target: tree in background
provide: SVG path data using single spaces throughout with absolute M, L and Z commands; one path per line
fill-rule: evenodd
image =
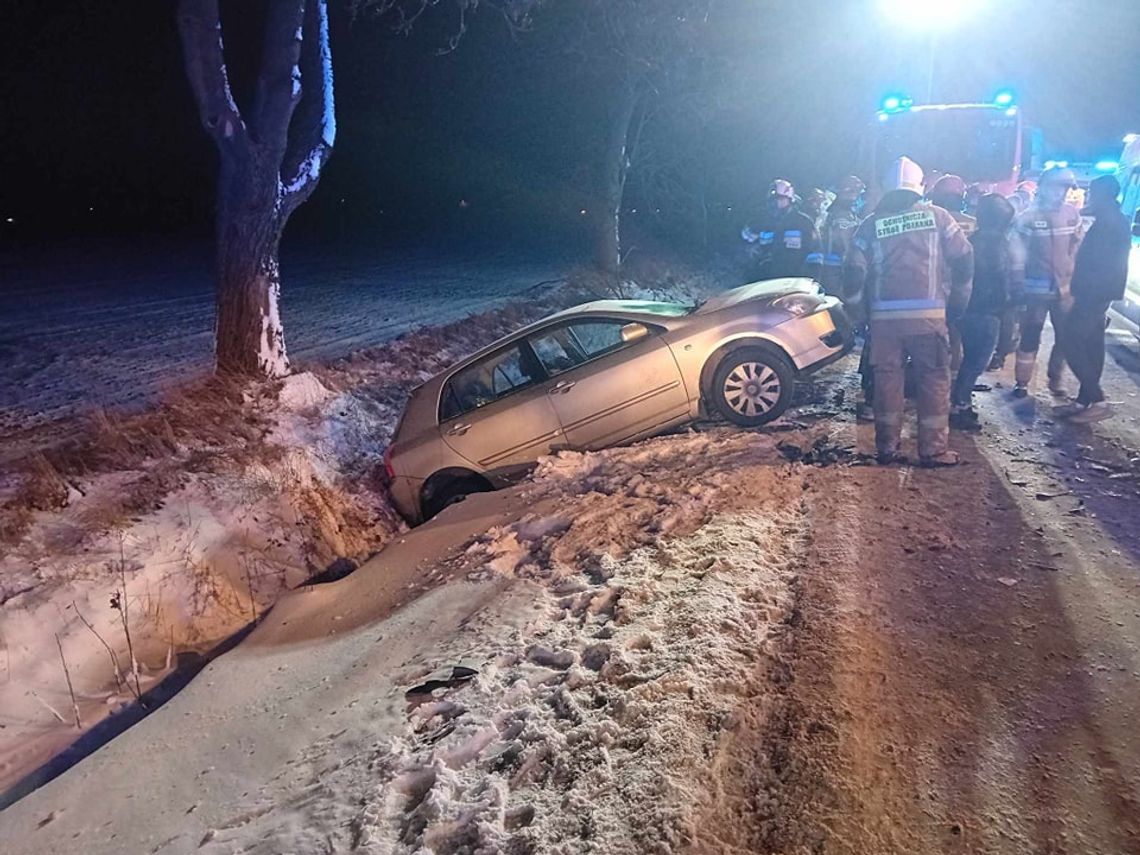
M 216 299 L 215 354 L 218 373 L 276 377 L 288 373 L 289 366 L 279 308 L 280 289 L 279 246 L 284 229 L 292 213 L 314 192 L 336 139 L 333 72 L 329 32 L 327 0 L 268 0 L 261 57 L 249 111 L 240 109 L 233 95 L 224 49 L 219 0 L 180 0 L 177 14 L 186 71 L 204 128 L 213 140 L 220 157 L 216 207 Z M 396 31 L 407 33 L 421 14 L 440 0 L 352 0 L 352 9 L 392 18 Z M 501 0 L 491 3 L 517 26 L 525 22 L 527 13 L 540 0 Z M 477 7 L 479 0 L 455 0 L 460 22 L 448 46 L 453 49 L 464 32 L 467 13 Z
M 603 75 L 613 94 L 605 124 L 593 211 L 595 263 L 603 272 L 618 273 L 623 259 L 621 234 L 623 198 L 629 173 L 636 163 L 642 133 L 652 116 L 685 89 L 685 83 L 707 42 L 701 37 L 708 24 L 712 0 L 575 0 L 569 51 L 594 73 Z
M 734 216 L 724 202 L 738 196 L 747 176 L 723 168 L 733 160 L 741 143 L 740 134 L 729 132 L 735 119 L 760 112 L 764 95 L 748 72 L 755 55 L 754 39 L 748 36 L 755 10 L 740 0 L 719 0 L 688 37 L 689 51 L 669 63 L 666 81 L 645 111 L 637 135 L 637 160 L 624 194 L 675 239 L 708 252 L 728 220 L 740 219 L 744 210 Z M 730 229 L 734 237 L 740 227 Z

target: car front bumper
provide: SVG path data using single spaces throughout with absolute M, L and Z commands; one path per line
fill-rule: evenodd
M 791 334 L 787 337 L 801 346 L 794 352 L 793 359 L 798 370 L 803 373 L 813 372 L 841 358 L 851 350 L 854 344 L 853 327 L 840 301 L 833 297 L 828 297 L 820 310 L 811 314 L 786 323 L 780 327 L 793 327 L 780 332 Z

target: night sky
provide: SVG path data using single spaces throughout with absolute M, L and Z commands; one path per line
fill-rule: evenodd
M 567 55 L 560 14 L 539 14 L 534 31 L 512 40 L 498 17 L 482 9 L 456 52 L 439 55 L 455 25 L 454 7 L 444 0 L 409 38 L 394 35 L 386 21 L 351 20 L 344 2 L 331 0 L 339 127 L 337 148 L 315 197 L 296 215 L 291 234 L 397 240 L 454 227 L 465 218 L 507 241 L 574 233 L 609 99 L 605 78 Z M 199 126 L 182 68 L 172 0 L 5 0 L 0 6 L 0 241 L 143 232 L 209 233 L 215 153 Z M 706 130 L 700 155 L 722 205 L 749 205 L 777 173 L 801 183 L 828 183 L 853 168 L 859 136 L 887 90 L 905 90 L 923 99 L 930 40 L 883 18 L 875 2 L 721 0 L 712 8 L 728 56 L 743 56 L 724 112 Z M 1013 87 L 1030 121 L 1044 128 L 1050 155 L 1076 160 L 1116 156 L 1123 133 L 1140 130 L 1140 4 L 1130 0 L 1007 0 L 937 39 L 934 100 L 986 100 L 1001 86 Z M 232 0 L 223 7 L 229 53 L 239 85 L 257 60 L 257 0 Z

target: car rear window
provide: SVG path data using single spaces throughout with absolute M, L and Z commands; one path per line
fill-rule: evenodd
M 447 382 L 442 392 L 439 419 L 445 421 L 479 408 L 544 379 L 542 369 L 529 350 L 520 343 L 500 350 L 453 375 Z

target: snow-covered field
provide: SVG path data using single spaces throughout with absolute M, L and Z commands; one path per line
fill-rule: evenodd
M 66 248 L 52 254 L 4 255 L 0 264 L 0 437 L 95 405 L 118 406 L 142 403 L 210 365 L 213 302 L 210 247 L 206 244 L 180 245 Z M 441 324 L 499 304 L 541 282 L 563 277 L 570 265 L 568 258 L 503 250 L 462 251 L 458 248 L 337 252 L 293 251 L 286 245 L 282 260 L 282 313 L 289 355 L 299 364 L 337 356 L 387 341 L 415 326 Z

